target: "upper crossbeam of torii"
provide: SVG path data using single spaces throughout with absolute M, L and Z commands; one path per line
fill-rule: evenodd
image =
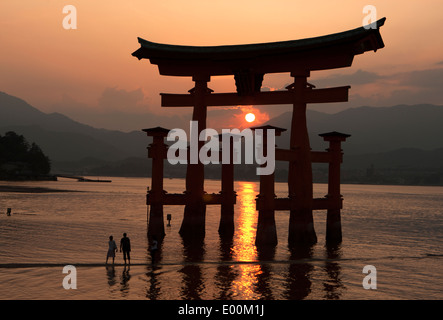
M 247 76 L 258 79 L 252 89 L 259 89 L 258 84 L 263 74 L 272 73 L 293 72 L 297 70 L 309 71 L 332 69 L 351 66 L 354 56 L 369 51 L 376 51 L 385 46 L 378 29 L 383 26 L 386 19 L 382 18 L 373 25 L 359 28 L 339 33 L 317 37 L 297 40 L 267 43 L 238 45 L 208 46 L 190 46 L 159 44 L 138 38 L 141 47 L 131 54 L 139 59 L 149 59 L 152 64 L 158 65 L 160 75 L 179 76 L 194 76 L 198 74 L 213 76 L 228 75 Z

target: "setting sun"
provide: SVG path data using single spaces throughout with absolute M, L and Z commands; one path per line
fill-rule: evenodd
M 254 114 L 253 113 L 249 113 L 245 115 L 245 120 L 248 122 L 253 122 L 255 119 L 256 118 Z

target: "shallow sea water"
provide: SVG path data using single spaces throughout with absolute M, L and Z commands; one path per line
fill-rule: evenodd
M 112 183 L 90 183 L 65 180 L 54 182 L 2 182 L 3 185 L 46 187 L 67 190 L 72 192 L 26 193 L 0 193 L 0 296 L 4 299 L 141 299 L 159 300 L 200 299 L 245 300 L 268 299 L 273 300 L 312 299 L 443 299 L 443 278 L 441 274 L 443 251 L 443 187 L 343 185 L 344 207 L 342 211 L 343 243 L 337 248 L 325 247 L 325 211 L 314 211 L 314 218 L 318 241 L 312 248 L 290 250 L 287 245 L 287 231 L 290 214 L 286 211 L 276 211 L 276 223 L 279 243 L 274 251 L 259 253 L 254 245 L 257 216 L 255 201 L 259 186 L 256 182 L 236 182 L 237 200 L 235 215 L 235 234 L 231 241 L 222 241 L 217 234 L 220 206 L 207 206 L 206 237 L 203 245 L 198 247 L 186 247 L 178 233 L 183 214 L 183 207 L 165 206 L 165 214 L 172 214 L 171 226 L 165 227 L 167 234 L 161 246 L 159 263 L 152 267 L 147 248 L 146 186 L 151 184 L 147 178 L 112 178 Z M 117 243 L 124 231 L 132 239 L 131 267 L 122 266 L 122 255 L 118 253 L 113 267 L 104 265 L 109 235 L 113 235 Z M 361 284 L 365 276 L 362 272 L 365 265 L 373 265 L 377 272 L 377 290 L 365 290 Z M 77 290 L 65 290 L 62 285 L 65 265 L 75 265 L 77 273 Z M 166 179 L 164 188 L 171 193 L 184 191 L 184 180 Z M 216 181 L 206 181 L 206 192 L 219 192 L 220 184 Z M 327 185 L 315 184 L 314 189 L 315 196 L 320 197 L 326 195 Z M 287 196 L 287 184 L 276 183 L 277 196 Z M 5 213 L 9 206 L 14 214 L 8 217 Z

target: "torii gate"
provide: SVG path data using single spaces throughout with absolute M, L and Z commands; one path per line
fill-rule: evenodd
M 290 130 L 290 150 L 276 149 L 276 159 L 289 161 L 288 184 L 289 198 L 277 199 L 272 195 L 266 204 L 258 198 L 257 210 L 290 210 L 289 233 L 288 240 L 290 244 L 314 244 L 317 240 L 313 224 L 312 211 L 316 209 L 328 209 L 327 238 L 331 241 L 341 242 L 340 212 L 342 201 L 340 190 L 340 173 L 341 153 L 340 142 L 350 136 L 334 132 L 322 135 L 325 140 L 330 142 L 329 152 L 311 152 L 306 119 L 306 108 L 308 103 L 347 102 L 350 86 L 318 89 L 306 82 L 312 71 L 350 67 L 355 56 L 370 51 L 376 51 L 384 46 L 379 30 L 387 19 L 383 18 L 371 25 L 339 33 L 307 39 L 269 43 L 202 47 L 159 44 L 138 38 L 141 47 L 131 54 L 139 59 L 149 59 L 151 63 L 157 65 L 161 75 L 191 77 L 196 86 L 186 94 L 161 94 L 161 107 L 193 107 L 192 120 L 198 121 L 199 133 L 206 128 L 207 107 L 218 106 L 293 104 L 292 122 Z M 221 198 L 217 199 L 217 195 L 207 195 L 204 191 L 204 166 L 199 160 L 197 164 L 188 164 L 187 168 L 185 196 L 165 195 L 156 203 L 185 205 L 184 217 L 180 230 L 182 237 L 195 240 L 203 240 L 205 233 L 205 216 L 206 204 L 221 203 Z M 322 199 L 313 199 L 312 162 L 329 162 L 330 173 L 328 195 Z M 261 87 L 265 73 L 287 73 L 294 77 L 294 83 L 282 91 L 262 92 Z M 211 76 L 234 75 L 237 93 L 214 93 L 208 86 Z M 270 231 L 270 237 L 258 237 L 260 244 L 275 244 L 275 238 Z M 200 140 L 198 150 L 203 146 L 204 142 Z M 265 220 L 272 225 L 273 218 Z M 160 128 L 160 136 L 165 136 Z

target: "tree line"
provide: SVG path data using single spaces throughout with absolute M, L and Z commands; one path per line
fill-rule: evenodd
M 12 131 L 10 131 L 1 136 L 0 134 L 0 178 L 7 179 L 22 176 L 29 176 L 48 175 L 51 169 L 51 164 L 50 160 L 36 143 L 29 143 L 22 134 L 20 135 Z

